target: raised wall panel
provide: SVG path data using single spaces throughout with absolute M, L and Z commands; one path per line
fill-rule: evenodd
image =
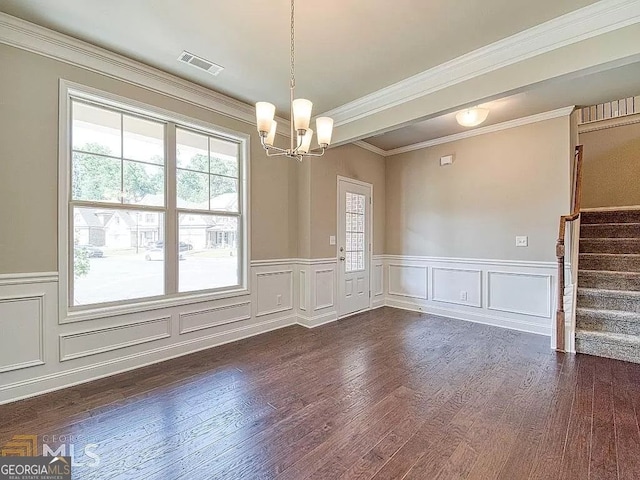
M 335 302 L 334 295 L 335 288 L 334 281 L 334 270 L 332 269 L 315 270 L 315 303 L 314 310 L 319 310 L 327 308 L 334 307 Z
M 551 318 L 552 280 L 552 275 L 506 272 L 488 271 L 488 309 L 538 317 Z
M 171 316 L 164 316 L 160 318 L 122 325 L 68 334 L 59 335 L 60 349 L 60 361 L 65 361 L 95 355 L 163 339 L 171 336 Z
M 44 296 L 26 296 L 24 297 L 14 297 L 0 298 L 0 373 L 44 364 L 44 341 L 43 337 L 44 319 Z
M 427 299 L 427 266 L 394 265 L 389 265 L 389 294 L 414 298 Z
M 251 302 L 243 302 L 236 304 L 228 305 L 180 314 L 179 319 L 179 333 L 184 334 L 193 332 L 250 319 L 251 317 Z
M 257 317 L 285 311 L 293 309 L 293 270 L 283 270 L 285 271 L 267 272 L 261 272 L 256 274 L 256 282 L 257 297 L 256 313 Z
M 299 309 L 301 310 L 306 311 L 307 287 L 307 274 L 305 270 L 300 270 L 299 283 L 300 281 L 299 290 Z
M 372 287 L 373 295 L 375 296 L 384 295 L 383 274 L 383 264 L 376 264 L 373 268 L 373 283 Z
M 462 305 L 471 306 L 480 308 L 482 305 L 482 270 L 432 267 L 432 295 L 431 299 L 434 301 Z M 462 291 L 467 293 L 467 299 L 463 300 L 461 296 Z

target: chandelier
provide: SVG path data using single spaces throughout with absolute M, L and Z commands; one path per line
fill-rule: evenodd
M 317 117 L 316 122 L 317 140 L 320 148 L 315 150 L 311 151 L 311 141 L 314 133 L 310 126 L 312 107 L 312 102 L 306 99 L 295 99 L 295 15 L 294 0 L 291 0 L 290 89 L 290 148 L 284 149 L 274 146 L 277 124 L 274 119 L 276 106 L 267 102 L 256 102 L 256 111 L 257 127 L 262 145 L 268 156 L 284 156 L 302 161 L 305 156 L 314 157 L 322 156 L 326 149 L 330 145 L 333 127 L 333 119 L 326 117 Z

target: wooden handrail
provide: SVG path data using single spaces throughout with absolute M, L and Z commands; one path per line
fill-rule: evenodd
M 578 145 L 575 150 L 575 165 L 573 209 L 571 214 L 560 217 L 559 233 L 556 248 L 556 253 L 558 265 L 558 288 L 556 322 L 556 350 L 561 351 L 565 351 L 565 320 L 564 301 L 565 279 L 565 243 L 566 223 L 576 221 L 580 216 L 582 189 L 582 169 L 583 145 Z

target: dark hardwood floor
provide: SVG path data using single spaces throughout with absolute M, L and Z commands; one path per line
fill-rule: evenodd
M 18 434 L 37 434 L 52 447 L 73 442 L 77 461 L 86 464 L 74 469 L 74 479 L 377 479 L 640 479 L 640 365 L 592 357 L 556 354 L 550 350 L 548 338 L 454 320 L 384 308 L 312 330 L 292 327 L 124 374 L 9 405 L 0 406 L 0 445 Z M 85 465 L 94 461 L 82 452 L 86 445 L 101 458 L 98 467 Z

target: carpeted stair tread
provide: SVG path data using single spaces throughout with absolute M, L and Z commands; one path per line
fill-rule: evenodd
M 640 254 L 640 238 L 582 238 L 580 241 L 580 253 L 600 253 L 623 254 Z
M 578 288 L 577 308 L 593 309 L 603 311 L 608 311 L 629 312 L 640 316 L 640 291 L 634 291 L 614 290 L 592 289 Z
M 576 329 L 576 352 L 581 353 L 610 358 L 637 363 L 640 363 L 640 336 L 627 334 L 588 330 Z
M 581 224 L 580 231 L 581 239 L 590 238 L 636 238 L 640 237 L 640 223 L 613 223 L 609 224 Z
M 634 209 L 632 210 L 615 210 L 609 211 L 587 212 L 581 212 L 581 224 L 588 225 L 592 224 L 615 223 L 640 223 L 640 209 Z
M 597 318 L 610 318 L 623 321 L 640 322 L 640 316 L 638 313 L 619 310 L 609 310 L 584 307 L 577 307 L 576 312 L 578 316 Z
M 600 270 L 624 272 L 640 272 L 640 254 L 618 254 L 596 253 L 579 253 L 579 270 Z
M 640 314 L 635 312 L 631 312 L 612 310 L 608 310 L 585 308 L 581 307 L 577 309 L 576 322 L 577 329 L 587 331 L 595 331 L 619 334 L 634 335 L 640 337 Z
M 580 270 L 578 276 L 578 284 L 579 288 L 587 288 L 611 290 L 640 291 L 640 272 L 619 272 L 596 270 Z

